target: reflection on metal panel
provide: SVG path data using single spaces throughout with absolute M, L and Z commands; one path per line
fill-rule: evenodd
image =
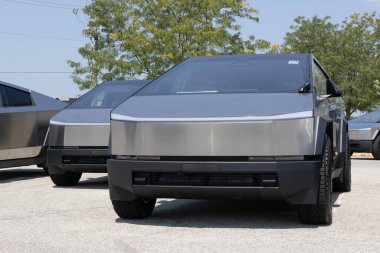
M 49 146 L 57 146 L 61 147 L 65 146 L 78 147 L 89 147 L 93 146 L 97 147 L 102 146 L 108 146 L 109 140 L 110 129 L 109 125 L 91 125 L 87 126 L 79 125 L 70 125 L 66 126 L 58 125 L 50 125 Z
M 377 128 L 364 128 L 362 129 L 350 129 L 349 132 L 349 136 L 350 140 L 374 140 L 376 137 L 379 131 Z
M 4 149 L 0 150 L 0 160 L 4 160 L 8 159 L 9 149 Z
M 296 93 L 240 93 L 234 94 L 203 94 L 181 95 L 138 96 L 133 96 L 112 111 L 113 116 L 118 115 L 118 120 L 123 120 L 124 116 L 143 119 L 170 119 L 174 120 L 179 119 L 181 120 L 189 118 L 206 118 L 261 117 L 269 117 L 274 116 L 287 115 L 292 118 L 291 114 L 308 112 L 313 110 L 313 98 L 311 93 L 300 94 Z
M 38 146 L 34 147 L 18 148 L 11 149 L 8 158 L 9 160 L 14 159 L 30 158 L 38 156 L 41 150 L 42 146 Z
M 251 116 L 229 117 L 217 117 L 189 118 L 191 117 L 183 118 L 147 118 L 133 117 L 115 114 L 112 114 L 112 119 L 115 120 L 123 121 L 146 122 L 199 122 L 232 121 L 253 121 L 251 120 L 260 121 L 273 120 L 290 119 L 305 118 L 309 118 L 313 116 L 313 111 L 305 111 L 301 112 L 291 113 L 285 114 L 266 116 Z

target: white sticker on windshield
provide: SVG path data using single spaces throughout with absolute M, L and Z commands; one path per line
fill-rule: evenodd
M 297 60 L 289 60 L 288 64 L 295 64 L 295 65 L 299 64 L 299 61 Z

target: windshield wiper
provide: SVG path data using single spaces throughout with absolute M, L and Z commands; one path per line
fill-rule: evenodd
M 311 87 L 311 86 L 310 82 L 308 82 L 303 86 L 298 89 L 299 94 L 300 93 L 305 93 L 310 91 Z

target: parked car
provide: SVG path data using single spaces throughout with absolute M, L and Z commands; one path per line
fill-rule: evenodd
M 53 182 L 58 186 L 68 186 L 77 184 L 79 181 L 83 172 L 107 172 L 107 160 L 110 156 L 108 151 L 110 124 L 110 111 L 149 82 L 146 80 L 133 80 L 131 81 L 118 81 L 106 82 L 93 89 L 68 106 L 50 120 L 48 159 L 49 174 Z
M 36 92 L 5 82 L 0 82 L 0 168 L 23 166 L 33 165 L 36 164 L 46 170 L 46 148 L 45 141 L 48 129 L 50 118 L 60 110 L 65 107 L 65 104 L 54 99 Z
M 371 153 L 376 160 L 380 160 L 380 137 L 379 133 L 380 125 L 380 111 L 376 111 L 363 115 L 349 121 L 349 131 L 350 147 L 352 152 L 365 153 Z
M 341 90 L 330 78 L 312 55 L 295 54 L 291 55 L 247 55 L 202 57 L 192 58 L 178 65 L 152 82 L 111 112 L 111 141 L 112 159 L 108 159 L 109 187 L 113 208 L 121 218 L 146 218 L 152 213 L 157 198 L 214 198 L 284 200 L 299 207 L 299 216 L 302 223 L 327 224 L 332 223 L 332 189 L 339 191 L 350 191 L 351 183 L 347 130 Z

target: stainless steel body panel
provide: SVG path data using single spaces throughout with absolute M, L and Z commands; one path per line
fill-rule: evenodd
M 350 140 L 374 140 L 377 135 L 379 131 L 378 129 L 370 128 L 365 128 L 361 129 L 349 130 L 349 136 Z
M 314 139 L 313 132 L 314 128 L 312 94 L 287 93 L 283 94 L 213 94 L 166 96 L 134 96 L 112 112 L 112 155 L 187 156 L 260 156 L 295 155 L 314 155 Z M 282 101 L 276 104 L 272 101 Z
M 214 122 L 130 122 L 112 121 L 112 155 L 136 155 L 159 156 L 275 156 L 298 155 L 314 155 L 314 138 L 313 134 L 314 122 L 313 118 L 305 119 L 274 120 L 256 121 L 236 121 Z
M 111 108 L 105 108 L 101 109 L 67 109 L 63 110 L 50 120 L 49 146 L 54 147 L 63 147 L 67 146 L 72 147 L 108 147 L 109 142 L 110 128 L 109 124 Z
M 50 127 L 49 146 L 54 147 L 108 147 L 109 141 L 109 137 L 110 129 L 109 125 L 71 125 L 65 126 L 52 124 Z
M 26 158 L 30 158 L 37 157 L 40 153 L 42 149 L 42 146 L 27 146 L 29 147 L 19 148 L 12 148 L 9 152 L 8 159 L 10 160 Z
M 54 111 L 43 108 L 34 107 L 36 108 L 10 108 L 9 118 L 10 116 L 10 148 L 9 152 L 8 159 L 16 159 L 23 158 L 34 157 L 38 156 L 44 144 L 44 142 L 49 125 L 49 120 L 58 110 Z
M 350 140 L 362 140 L 373 141 L 377 136 L 379 132 L 380 127 L 380 123 L 350 123 L 349 121 L 349 136 Z

